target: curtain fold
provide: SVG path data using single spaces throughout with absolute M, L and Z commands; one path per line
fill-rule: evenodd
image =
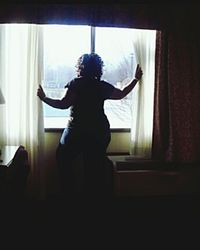
M 133 91 L 132 98 L 132 120 L 131 133 L 130 154 L 136 157 L 150 158 L 151 156 L 152 143 L 153 111 L 154 80 L 155 70 L 155 45 L 156 31 L 141 31 L 138 35 L 133 45 L 134 51 L 136 58 L 136 63 L 142 67 L 143 72 L 143 76 L 140 82 L 138 83 Z
M 43 72 L 43 59 L 42 48 L 43 44 L 42 39 L 42 31 L 40 26 L 32 24 L 3 24 L 1 27 L 1 59 L 0 63 L 1 81 L 2 88 L 5 94 L 6 104 L 1 113 L 3 124 L 2 123 L 1 139 L 4 145 L 23 145 L 28 150 L 30 166 L 30 174 L 28 178 L 28 194 L 33 197 L 29 198 L 40 198 L 44 196 L 45 184 L 44 164 L 42 164 L 42 160 L 39 156 L 43 156 L 44 136 L 43 112 L 41 103 L 37 97 L 36 93 L 37 93 L 38 84 L 41 83 Z
M 169 93 L 168 70 L 168 32 L 164 31 L 157 31 L 156 40 L 155 66 L 155 81 L 154 104 L 153 128 L 152 149 L 152 159 L 159 160 L 167 160 L 167 156 L 169 147 L 169 139 L 171 131 L 170 127 L 169 118 L 170 107 L 169 106 Z
M 159 39 L 157 40 L 156 69 L 156 88 L 155 92 L 153 138 L 153 158 L 165 161 L 178 162 L 200 162 L 200 106 L 200 90 L 199 86 L 200 80 L 199 60 L 200 48 L 200 40 L 199 31 L 192 27 L 186 30 L 181 30 L 174 26 L 174 29 L 167 32 L 163 31 L 159 33 Z

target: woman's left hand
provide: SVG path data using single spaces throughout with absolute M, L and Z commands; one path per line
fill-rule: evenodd
M 37 91 L 37 95 L 41 100 L 45 100 L 44 99 L 46 96 L 44 91 L 41 85 L 39 85 L 39 87 Z

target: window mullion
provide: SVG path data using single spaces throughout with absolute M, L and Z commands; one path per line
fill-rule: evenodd
M 95 53 L 95 27 L 93 26 L 91 26 L 91 53 Z

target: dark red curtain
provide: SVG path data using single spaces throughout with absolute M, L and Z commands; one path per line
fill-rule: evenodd
M 185 26 L 185 30 L 182 26 L 177 26 L 166 32 L 158 32 L 157 40 L 156 63 L 156 75 L 155 98 L 153 141 L 153 149 L 152 157 L 155 159 L 160 159 L 168 161 L 185 162 L 196 162 L 200 160 L 200 57 L 200 35 L 199 30 L 195 28 L 196 24 L 191 27 Z
M 155 59 L 156 57 L 155 64 L 155 82 L 154 105 L 153 138 L 152 149 L 152 158 L 156 160 L 165 160 L 169 145 L 169 102 L 168 93 L 169 95 L 168 84 L 168 37 L 167 32 L 157 31 L 156 38 L 156 54 Z

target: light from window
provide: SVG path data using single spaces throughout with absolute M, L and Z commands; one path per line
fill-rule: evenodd
M 142 30 L 123 28 L 113 28 L 95 27 L 95 32 L 90 32 L 93 30 L 88 26 L 53 25 L 44 25 L 44 64 L 45 68 L 44 85 L 47 95 L 53 98 L 60 98 L 64 95 L 65 91 L 64 87 L 66 83 L 76 76 L 75 65 L 80 55 L 91 52 L 91 48 L 95 48 L 95 52 L 101 56 L 104 62 L 104 70 L 102 78 L 115 86 L 122 89 L 133 77 L 137 63 L 134 44 L 136 44 L 138 34 L 145 33 L 146 31 Z M 110 122 L 111 128 L 131 128 L 131 108 L 133 91 L 122 100 L 105 100 L 105 112 Z M 67 117 L 69 117 L 69 110 L 61 110 L 52 108 L 44 103 L 45 117 L 45 128 L 65 128 L 67 121 Z M 152 43 L 155 43 L 155 36 L 152 36 Z
M 97 27 L 96 30 L 96 35 L 95 46 L 96 52 L 102 56 L 105 65 L 104 69 L 104 73 L 102 79 L 106 80 L 112 84 L 116 87 L 121 89 L 132 79 L 133 75 L 136 65 L 136 58 L 134 54 L 133 40 L 137 35 L 137 29 L 115 28 L 101 28 Z M 121 100 L 105 100 L 105 112 L 110 122 L 112 128 L 130 128 L 131 118 L 131 99 L 132 93 Z
M 60 25 L 43 25 L 44 53 L 44 77 L 43 86 L 47 95 L 48 96 L 55 99 L 60 99 L 64 95 L 66 90 L 64 87 L 70 80 L 76 76 L 75 66 L 78 58 L 81 54 L 90 52 L 90 27 L 86 26 Z M 69 115 L 69 109 L 63 110 L 53 108 L 48 105 L 44 104 L 45 128 L 65 128 Z

